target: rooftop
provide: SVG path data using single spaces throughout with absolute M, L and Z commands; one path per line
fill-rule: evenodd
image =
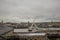
M 12 30 L 14 29 L 10 27 L 5 26 L 7 27 L 5 27 L 3 26 L 2 28 L 0 25 L 0 35 L 4 34 Z

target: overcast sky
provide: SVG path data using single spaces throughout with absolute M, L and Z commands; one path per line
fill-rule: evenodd
M 32 21 L 33 18 L 37 20 L 35 21 L 40 21 L 41 22 L 53 20 L 55 21 L 59 21 L 60 23 L 60 0 L 0 0 L 0 20 L 8 21 L 15 22 L 28 21 L 26 20 Z

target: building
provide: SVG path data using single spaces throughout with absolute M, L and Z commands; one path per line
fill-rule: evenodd
M 2 23 L 1 25 L 0 23 L 0 40 L 6 40 L 8 36 L 12 36 L 13 32 L 13 28 L 6 26 Z
M 35 25 L 37 24 L 33 24 L 28 28 L 26 29 L 22 28 L 24 29 L 14 29 L 14 34 L 17 36 L 19 36 L 20 40 L 60 40 L 60 28 L 51 27 L 43 28 L 45 27 L 40 28 Z M 22 30 L 23 30 L 23 31 L 22 32 Z

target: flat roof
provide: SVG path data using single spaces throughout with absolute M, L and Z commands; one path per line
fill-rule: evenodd
M 14 32 L 29 32 L 28 29 L 14 29 Z
M 19 33 L 16 35 L 23 36 L 45 36 L 47 34 L 45 33 L 21 33 L 23 34 Z
M 38 30 L 60 30 L 60 28 L 38 28 Z

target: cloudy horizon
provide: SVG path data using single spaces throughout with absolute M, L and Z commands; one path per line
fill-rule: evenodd
M 48 22 L 52 20 L 54 20 L 56 22 L 60 22 L 60 7 L 59 3 L 60 5 L 60 0 L 0 0 L 0 20 L 8 21 L 11 22 L 9 21 L 14 22 L 20 22 L 24 21 L 25 22 L 29 20 L 30 21 L 32 21 L 32 19 L 36 19 L 36 21 L 43 22 L 49 21 Z

